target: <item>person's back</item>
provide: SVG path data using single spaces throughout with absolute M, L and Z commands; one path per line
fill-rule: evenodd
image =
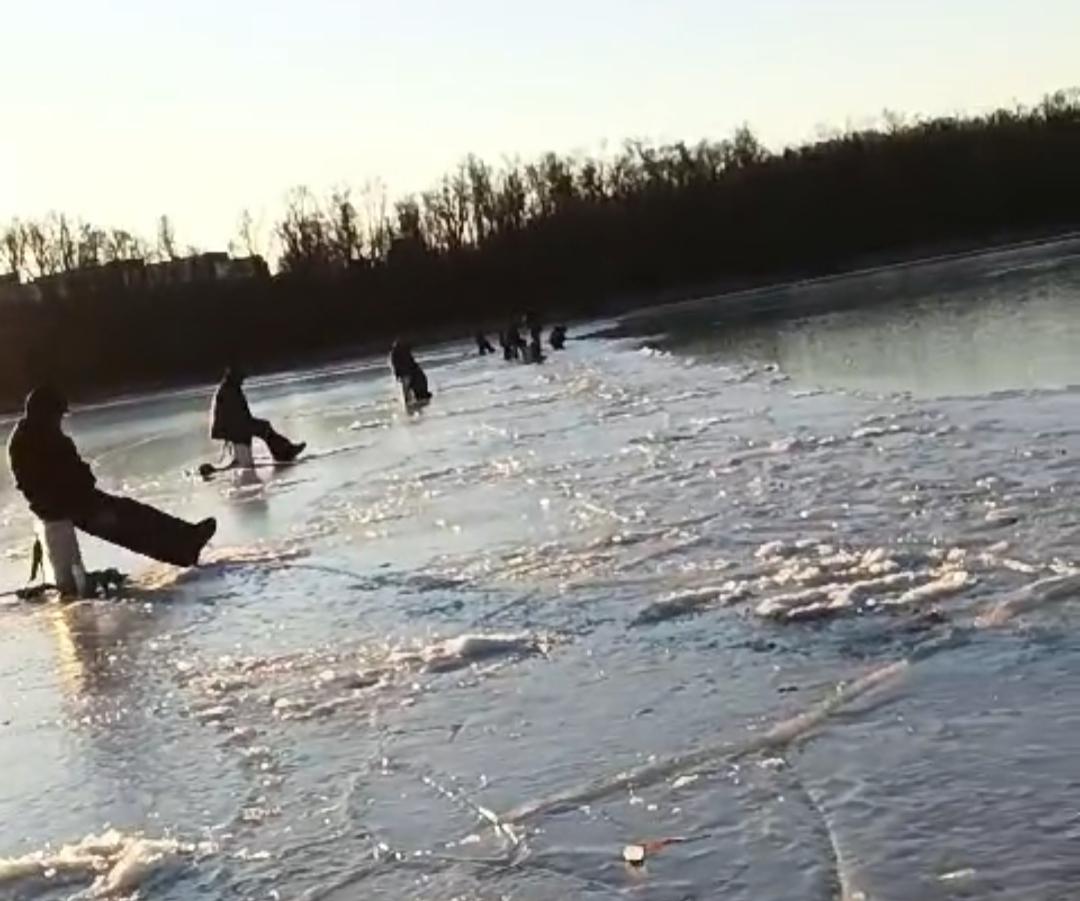
M 395 378 L 400 379 L 409 378 L 417 365 L 408 344 L 395 341 L 391 348 L 389 362 Z
M 389 361 L 394 376 L 401 384 L 404 399 L 407 406 L 412 403 L 430 401 L 432 397 L 424 371 L 413 355 L 410 345 L 404 342 L 395 341 L 391 348 Z
M 250 443 L 252 431 L 252 415 L 242 388 L 242 375 L 234 369 L 228 369 L 217 389 L 213 398 L 211 414 L 211 439 L 239 443 Z

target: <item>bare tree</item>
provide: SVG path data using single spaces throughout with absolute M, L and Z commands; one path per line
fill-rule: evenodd
M 240 215 L 238 223 L 238 236 L 240 248 L 249 256 L 260 256 L 265 257 L 266 253 L 265 243 L 263 237 L 263 224 L 261 219 L 257 224 L 249 210 L 245 208 Z
M 386 261 L 394 236 L 393 227 L 387 211 L 388 204 L 386 186 L 379 180 L 365 184 L 363 191 L 363 216 L 366 223 L 367 243 L 366 251 L 368 258 L 374 261 Z
M 52 229 L 55 236 L 56 248 L 60 266 L 63 271 L 69 272 L 77 268 L 78 263 L 77 248 L 70 224 L 65 214 L 60 214 L 55 220 Z
M 56 246 L 48 232 L 46 224 L 33 222 L 26 226 L 26 240 L 30 255 L 33 259 L 36 273 L 40 277 L 54 274 L 60 269 L 60 262 L 56 252 Z
M 162 214 L 158 221 L 157 244 L 157 252 L 161 258 L 170 260 L 178 258 L 175 230 L 169 216 Z
M 285 216 L 276 229 L 282 248 L 280 260 L 281 269 L 288 272 L 321 272 L 326 270 L 330 259 L 330 252 L 327 221 L 308 187 L 301 186 L 291 190 L 287 196 Z
M 3 251 L 6 264 L 10 272 L 22 278 L 26 275 L 27 249 L 27 238 L 24 226 L 17 219 L 12 221 L 4 231 L 2 238 Z
M 139 251 L 139 242 L 132 234 L 122 229 L 111 229 L 104 240 L 103 254 L 105 261 L 114 261 L 139 258 L 143 255 Z
M 88 223 L 82 223 L 79 227 L 79 234 L 76 251 L 77 264 L 80 268 L 100 265 L 106 258 L 106 249 L 108 237 L 104 230 L 94 227 Z
M 330 204 L 333 214 L 328 223 L 328 233 L 331 254 L 341 266 L 347 267 L 353 262 L 362 258 L 362 239 L 361 230 L 356 210 L 351 201 L 349 188 L 341 188 L 331 194 Z

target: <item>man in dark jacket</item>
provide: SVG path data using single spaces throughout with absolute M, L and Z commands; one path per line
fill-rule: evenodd
M 237 445 L 250 445 L 256 436 L 266 444 L 275 462 L 291 462 L 306 448 L 306 443 L 294 443 L 276 431 L 267 420 L 257 419 L 252 415 L 242 388 L 245 374 L 234 366 L 226 370 L 213 399 L 211 414 L 211 438 Z
M 394 377 L 401 383 L 405 405 L 412 406 L 429 402 L 432 398 L 426 375 L 413 355 L 410 344 L 395 339 L 391 348 L 389 361 Z
M 88 464 L 81 459 L 71 439 L 62 431 L 61 422 L 68 409 L 66 398 L 56 388 L 45 386 L 34 389 L 27 397 L 24 416 L 15 426 L 8 444 L 9 464 L 17 487 L 29 503 L 31 511 L 44 522 L 69 520 L 80 530 L 149 557 L 180 566 L 195 566 L 203 548 L 216 531 L 216 521 L 211 518 L 192 524 L 130 499 L 110 495 L 97 489 L 96 480 Z

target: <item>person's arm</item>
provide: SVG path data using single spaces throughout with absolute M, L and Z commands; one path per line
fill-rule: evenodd
M 72 439 L 61 432 L 56 443 L 54 460 L 51 467 L 55 472 L 57 481 L 73 499 L 77 498 L 82 499 L 96 488 L 96 479 L 89 464 L 81 458 Z
M 9 461 L 17 488 L 25 496 L 34 512 L 45 519 L 58 519 L 70 517 L 86 504 L 96 485 L 96 480 L 88 464 L 82 460 L 70 438 L 58 430 L 52 431 L 27 430 L 20 425 L 13 434 L 9 447 Z

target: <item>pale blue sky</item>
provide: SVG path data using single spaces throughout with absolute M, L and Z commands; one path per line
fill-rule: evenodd
M 2 0 L 0 82 L 5 86 L 0 129 L 0 219 L 58 209 L 151 235 L 158 213 L 171 213 L 182 241 L 224 247 L 243 207 L 274 213 L 287 187 L 304 182 L 318 190 L 381 176 L 394 194 L 425 188 L 470 150 L 487 158 L 589 148 L 635 136 L 661 139 L 721 137 L 745 120 L 773 147 L 812 137 L 819 126 L 863 122 L 885 108 L 933 114 L 1037 100 L 1046 91 L 1080 84 L 1080 0 L 551 0 L 526 4 L 512 0 L 305 0 L 192 0 L 168 5 L 151 0 Z

